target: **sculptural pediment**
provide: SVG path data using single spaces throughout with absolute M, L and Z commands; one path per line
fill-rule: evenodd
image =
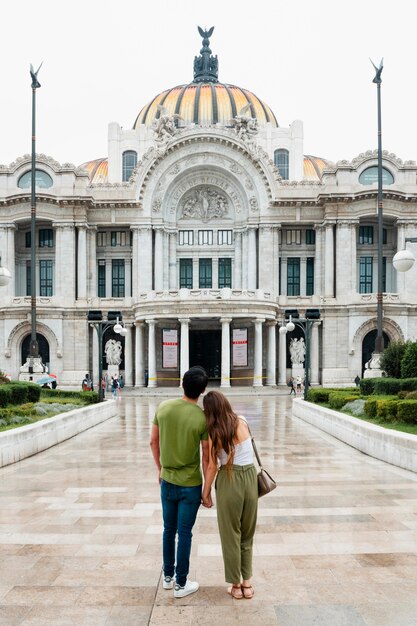
M 202 186 L 193 189 L 186 193 L 180 201 L 179 212 L 179 219 L 190 220 L 198 220 L 203 222 L 207 222 L 213 219 L 225 218 L 229 217 L 229 211 L 230 207 L 228 197 L 224 194 L 220 193 L 212 187 Z

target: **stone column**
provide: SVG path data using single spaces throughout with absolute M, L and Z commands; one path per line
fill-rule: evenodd
M 179 321 L 181 325 L 180 338 L 180 386 L 181 386 L 184 373 L 189 369 L 189 328 L 190 318 L 180 318 Z
M 325 227 L 325 292 L 324 296 L 334 298 L 334 229 L 333 229 L 335 222 L 326 222 Z
M 249 226 L 248 229 L 248 266 L 247 270 L 248 274 L 248 290 L 255 290 L 257 287 L 257 266 L 256 243 L 256 226 Z
M 101 381 L 98 380 L 99 362 L 99 358 L 102 358 L 102 355 L 99 355 L 99 348 L 97 330 L 93 327 L 91 327 L 92 333 L 92 370 L 90 374 L 95 385 L 95 389 L 97 389 L 97 384 L 101 384 Z
M 138 265 L 138 293 L 152 290 L 152 230 L 150 226 L 139 227 L 139 237 L 137 253 Z
M 125 379 L 124 381 L 126 386 L 133 386 L 133 354 L 132 331 L 132 324 L 125 324 L 126 330 L 127 328 L 127 333 L 125 337 L 124 350 Z
M 139 227 L 135 225 L 136 226 L 131 226 L 132 236 L 132 296 L 134 301 L 137 302 L 138 300 L 138 292 L 139 278 L 138 274 L 139 246 Z
M 307 272 L 306 271 L 307 261 L 306 257 L 301 257 L 300 260 L 300 295 L 305 297 L 306 293 L 306 276 Z
M 145 382 L 144 378 L 145 376 L 144 346 L 144 340 L 143 336 L 144 326 L 143 322 L 135 322 L 135 387 L 145 387 Z
M 246 229 L 242 234 L 242 271 L 241 275 L 242 283 L 241 281 L 242 289 L 244 290 L 248 289 L 248 232 Z
M 10 271 L 11 278 L 7 286 L 1 287 L 1 294 L 13 297 L 15 296 L 16 280 L 15 257 L 15 234 L 16 226 L 12 223 L 7 224 L 2 224 L 0 227 L 0 249 L 1 265 Z M 23 291 L 26 295 L 26 284 Z M 39 295 L 39 291 L 37 287 L 37 295 Z
M 287 295 L 287 279 L 288 281 L 287 272 L 287 257 L 282 256 L 281 259 L 281 295 Z
M 88 266 L 87 289 L 87 293 L 88 297 L 93 298 L 97 296 L 97 254 L 96 250 L 97 232 L 97 226 L 89 226 L 87 233 L 87 250 Z
M 232 287 L 239 290 L 242 289 L 242 233 L 239 231 L 235 231 L 234 238 L 234 284 L 232 284 Z
M 231 318 L 221 318 L 222 333 L 221 338 L 221 387 L 230 387 L 230 324 L 232 320 Z
M 154 276 L 155 291 L 163 291 L 163 263 L 164 259 L 163 250 L 163 231 L 161 227 L 154 227 L 155 235 L 155 253 L 154 264 L 155 278 Z
M 156 356 L 155 333 L 155 328 L 157 321 L 153 319 L 147 319 L 146 322 L 148 325 L 148 387 L 157 387 L 156 374 Z
M 62 304 L 73 304 L 75 297 L 75 231 L 73 223 L 54 223 L 54 227 L 56 232 L 55 259 L 54 293 L 59 297 Z
M 169 234 L 169 289 L 172 290 L 177 289 L 179 285 L 177 283 L 177 261 L 176 257 L 177 247 L 177 235 L 176 231 L 170 231 Z
M 276 386 L 276 320 L 272 320 L 267 322 L 268 334 L 268 342 L 267 365 L 267 373 L 266 386 Z
M 277 286 L 278 282 L 277 275 L 278 272 L 277 259 L 275 247 L 275 228 L 271 225 L 261 225 L 259 228 L 259 288 L 270 293 L 277 293 Z
M 253 386 L 263 386 L 262 373 L 262 325 L 265 320 L 264 318 L 257 318 L 254 320 L 255 330 L 255 335 L 254 358 L 254 377 Z
M 321 296 L 323 292 L 322 285 L 322 264 L 323 260 L 322 255 L 322 240 L 323 230 L 321 225 L 315 225 L 314 229 L 316 234 L 315 239 L 315 245 L 314 278 L 314 295 Z
M 349 296 L 355 290 L 356 282 L 356 238 L 353 242 L 352 232 L 356 234 L 355 224 L 350 221 L 343 220 L 337 223 L 336 232 L 336 294 L 338 297 L 343 296 Z
M 87 268 L 88 264 L 87 259 L 87 223 L 82 223 L 77 225 L 76 223 L 78 235 L 77 258 L 77 299 L 85 299 L 87 296 Z
M 287 380 L 286 379 L 286 366 L 287 360 L 286 341 L 287 333 L 279 332 L 279 361 L 278 384 L 281 385 L 286 385 Z M 280 326 L 280 332 L 282 327 L 285 327 L 285 323 Z
M 311 348 L 310 367 L 311 376 L 310 385 L 319 385 L 319 323 L 315 321 L 312 325 L 310 343 Z

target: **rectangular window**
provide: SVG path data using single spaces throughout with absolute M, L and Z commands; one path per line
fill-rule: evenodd
M 287 245 L 297 244 L 297 245 L 301 244 L 301 230 L 297 229 L 291 229 L 286 231 L 286 241 Z
M 120 298 L 125 297 L 125 263 L 124 259 L 112 259 L 112 297 L 116 298 Z
M 314 294 L 314 258 L 308 257 L 306 260 L 306 296 L 310 296 Z
M 199 230 L 198 233 L 198 244 L 201 245 L 212 245 L 213 243 L 213 231 L 211 230 Z
M 309 245 L 315 245 L 315 230 L 313 229 L 307 229 L 306 232 L 306 244 Z
M 180 277 L 179 284 L 180 288 L 184 288 L 191 289 L 193 288 L 193 263 L 192 259 L 180 259 Z
M 53 264 L 52 260 L 40 260 L 39 266 L 40 276 L 40 296 L 52 296 L 53 286 Z
M 287 296 L 300 296 L 300 258 L 287 258 Z
M 218 245 L 232 245 L 232 230 L 219 230 L 217 233 L 217 241 Z
M 387 290 L 386 287 L 387 270 L 386 257 L 383 257 L 382 262 L 382 290 L 385 294 Z
M 373 244 L 373 226 L 360 226 L 359 229 L 359 244 Z
M 27 296 L 31 296 L 31 265 L 30 261 L 26 261 L 26 294 Z
M 231 288 L 232 286 L 231 274 L 232 270 L 231 258 L 220 258 L 219 263 L 218 270 L 219 268 L 218 277 L 218 288 Z
M 129 245 L 130 239 L 130 237 L 128 240 L 127 233 L 124 231 L 111 231 L 111 245 L 112 247 L 119 246 L 124 246 Z
M 26 248 L 30 248 L 31 246 L 31 231 L 29 231 L 25 233 L 25 246 Z
M 97 293 L 98 297 L 106 297 L 106 260 L 98 260 L 98 269 L 97 278 L 98 282 L 97 289 Z
M 98 232 L 97 235 L 97 247 L 106 247 L 107 245 L 107 234 L 109 234 L 105 231 L 101 232 Z
M 387 243 L 387 229 L 385 228 L 383 228 L 383 242 L 382 240 L 383 245 L 386 245 Z
M 359 293 L 372 293 L 373 287 L 372 288 L 373 278 L 373 257 L 360 257 L 359 272 Z
M 40 229 L 39 232 L 39 247 L 53 247 L 53 230 L 51 229 Z
M 208 288 L 212 288 L 212 259 L 199 259 L 199 288 L 201 289 Z
M 179 245 L 193 245 L 194 243 L 194 231 L 192 230 L 182 230 L 180 231 L 179 232 Z

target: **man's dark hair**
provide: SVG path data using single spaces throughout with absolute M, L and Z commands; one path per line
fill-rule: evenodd
M 191 399 L 197 399 L 201 393 L 205 390 L 208 380 L 207 374 L 203 368 L 199 366 L 193 366 L 184 374 L 182 384 L 185 396 Z

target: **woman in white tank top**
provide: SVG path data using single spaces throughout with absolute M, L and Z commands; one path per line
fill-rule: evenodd
M 252 549 L 257 517 L 258 492 L 257 487 L 257 473 L 253 460 L 253 447 L 246 420 L 235 413 L 226 397 L 218 391 L 210 391 L 203 397 L 203 404 L 206 417 L 209 437 L 210 463 L 207 469 L 202 497 L 203 506 L 212 507 L 211 488 L 215 478 L 218 523 L 222 548 L 226 582 L 231 583 L 227 591 L 234 599 L 253 598 L 254 592 L 251 582 L 252 572 Z

